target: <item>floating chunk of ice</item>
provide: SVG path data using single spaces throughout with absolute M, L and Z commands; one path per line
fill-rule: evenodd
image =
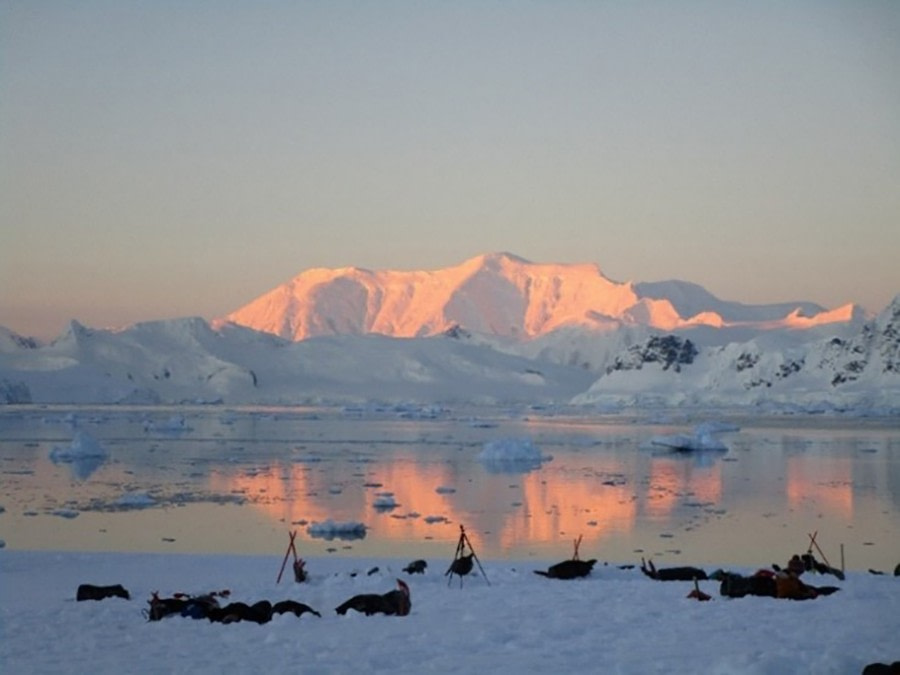
M 495 473 L 526 473 L 541 467 L 542 463 L 552 460 L 552 456 L 545 455 L 528 438 L 506 438 L 485 443 L 478 458 L 489 471 Z
M 310 536 L 314 538 L 322 538 L 330 541 L 334 539 L 349 540 L 361 539 L 365 538 L 366 532 L 366 527 L 363 523 L 357 522 L 338 522 L 327 520 L 322 522 L 314 522 L 307 527 L 307 531 Z
M 151 507 L 156 505 L 156 500 L 147 493 L 126 493 L 114 502 L 116 506 L 125 509 L 135 509 Z
M 382 493 L 376 497 L 373 503 L 374 508 L 380 511 L 390 510 L 396 508 L 398 505 L 392 493 Z

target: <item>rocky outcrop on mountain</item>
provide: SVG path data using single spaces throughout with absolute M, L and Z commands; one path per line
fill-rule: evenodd
M 762 405 L 798 406 L 807 409 L 843 409 L 864 406 L 875 408 L 896 407 L 900 397 L 900 301 L 900 296 L 873 320 L 864 324 L 856 334 L 846 337 L 836 337 L 778 347 L 769 340 L 758 339 L 697 350 L 690 342 L 671 335 L 651 338 L 614 356 L 602 375 L 587 391 L 572 400 L 579 404 L 629 405 L 647 404 Z
M 14 405 L 17 404 L 28 404 L 32 403 L 32 399 L 30 391 L 24 383 L 20 382 L 14 382 L 4 379 L 0 379 L 0 404 Z
M 630 347 L 624 355 L 616 357 L 606 369 L 607 373 L 618 371 L 641 369 L 645 364 L 660 364 L 663 371 L 671 369 L 676 373 L 681 372 L 681 366 L 690 365 L 698 354 L 696 346 L 688 339 L 684 339 L 674 335 L 651 336 L 645 343 Z
M 857 380 L 867 372 L 876 375 L 895 375 L 900 373 L 900 295 L 875 319 L 865 324 L 859 334 L 850 339 L 834 338 L 825 345 L 819 358 L 818 366 L 835 371 L 830 384 L 837 386 Z
M 0 353 L 29 349 L 36 349 L 41 346 L 41 343 L 33 337 L 26 337 L 0 326 Z

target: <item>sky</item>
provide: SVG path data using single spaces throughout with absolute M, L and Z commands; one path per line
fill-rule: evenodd
M 700 284 L 722 299 L 753 303 L 810 300 L 831 308 L 853 301 L 878 312 L 900 291 L 900 3 L 892 2 L 453 2 L 35 2 L 0 0 L 0 326 L 46 339 L 59 335 L 71 318 L 96 328 L 185 316 L 222 317 L 308 268 L 439 269 L 487 252 L 507 251 L 536 262 L 594 262 L 615 281 L 687 280 Z

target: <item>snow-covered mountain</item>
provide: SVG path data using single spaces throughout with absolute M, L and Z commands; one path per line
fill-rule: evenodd
M 36 348 L 41 345 L 35 338 L 22 336 L 4 327 L 0 326 L 0 353 L 9 353 L 17 351 L 24 348 Z
M 213 328 L 199 317 L 137 324 L 122 331 L 92 330 L 73 321 L 65 334 L 49 345 L 0 355 L 0 403 L 134 403 L 139 404 L 213 402 L 236 404 L 281 404 L 372 401 L 543 402 L 563 401 L 590 385 L 592 374 L 547 362 L 540 362 L 447 337 L 401 340 L 379 336 L 334 336 L 295 343 L 233 324 Z
M 358 268 L 310 269 L 225 317 L 229 321 L 295 341 L 326 335 L 374 333 L 396 337 L 420 337 L 438 335 L 457 325 L 476 333 L 522 339 L 532 339 L 567 327 L 587 328 L 596 331 L 611 331 L 626 326 L 642 326 L 667 331 L 696 326 L 778 328 L 801 328 L 862 319 L 861 309 L 851 304 L 828 312 L 814 303 L 797 302 L 768 305 L 748 305 L 720 300 L 696 284 L 676 281 L 653 283 L 621 283 L 609 280 L 595 264 L 536 264 L 507 253 L 477 256 L 457 266 L 433 271 L 372 271 Z
M 767 331 L 747 340 L 721 344 L 705 339 L 707 331 L 688 330 L 664 333 L 641 325 L 601 334 L 570 327 L 527 341 L 474 333 L 456 326 L 435 337 L 397 339 L 378 335 L 339 335 L 294 342 L 227 322 L 214 327 L 198 318 L 141 323 L 120 331 L 90 329 L 73 321 L 65 334 L 47 346 L 11 339 L 0 353 L 0 403 L 132 403 L 139 404 L 221 402 L 232 404 L 358 403 L 367 402 L 576 405 L 618 409 L 634 406 L 750 406 L 763 409 L 820 411 L 852 409 L 869 413 L 900 414 L 900 295 L 879 316 L 857 328 L 834 323 L 831 336 L 815 331 Z
M 811 410 L 850 409 L 900 412 L 900 295 L 875 319 L 865 322 L 855 305 L 829 312 L 809 302 L 751 306 L 719 300 L 697 285 L 675 281 L 646 284 L 620 284 L 606 279 L 595 265 L 537 265 L 506 254 L 477 257 L 457 267 L 433 272 L 370 272 L 354 269 L 309 271 L 231 315 L 234 321 L 192 318 L 140 323 L 119 331 L 91 329 L 73 321 L 65 333 L 47 346 L 0 328 L 0 403 L 137 403 L 224 402 L 228 404 L 283 404 L 348 402 L 573 404 L 615 409 L 632 406 L 746 406 Z
M 735 405 L 752 405 L 778 409 L 827 410 L 831 409 L 900 410 L 900 295 L 881 314 L 847 337 L 822 338 L 809 342 L 792 344 L 784 340 L 784 334 L 769 334 L 747 341 L 699 349 L 689 338 L 677 335 L 655 336 L 620 353 L 605 369 L 589 390 L 573 399 L 575 404 L 648 405 L 714 405 L 719 402 Z

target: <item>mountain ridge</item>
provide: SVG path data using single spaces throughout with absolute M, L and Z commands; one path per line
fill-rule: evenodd
M 746 409 L 821 412 L 857 410 L 900 415 L 900 294 L 877 316 L 865 321 L 855 304 L 831 310 L 803 302 L 751 305 L 724 301 L 691 282 L 620 283 L 606 278 L 598 265 L 535 264 L 508 253 L 481 255 L 445 270 L 400 272 L 352 268 L 308 270 L 253 302 L 270 323 L 254 328 L 226 319 L 207 321 L 198 317 L 136 323 L 123 329 L 94 329 L 72 320 L 64 333 L 47 345 L 0 327 L 0 404 L 180 404 L 279 405 L 387 402 L 392 404 L 519 404 L 531 406 L 586 406 L 599 409 L 738 406 Z M 286 310 L 306 308 L 296 316 Z
M 371 270 L 355 267 L 308 269 L 218 320 L 231 322 L 295 341 L 328 335 L 373 333 L 395 337 L 421 337 L 437 335 L 457 325 L 474 332 L 523 340 L 532 339 L 569 326 L 604 332 L 633 324 L 661 330 L 674 330 L 696 326 L 722 327 L 744 325 L 762 329 L 803 328 L 831 323 L 862 321 L 862 309 L 852 304 L 830 310 L 807 301 L 754 305 L 721 300 L 697 284 L 682 281 L 623 283 L 608 279 L 596 263 L 534 263 L 510 252 L 481 254 L 454 266 L 433 270 Z
M 861 414 L 900 415 L 900 295 L 884 311 L 860 327 L 834 324 L 806 331 L 771 331 L 751 333 L 749 339 L 720 342 L 721 332 L 702 326 L 669 334 L 638 325 L 598 334 L 569 326 L 530 341 L 473 333 L 457 326 L 435 337 L 400 339 L 379 335 L 344 335 L 316 337 L 296 342 L 227 322 L 214 326 L 197 317 L 137 323 L 124 330 L 92 329 L 72 320 L 68 330 L 49 345 L 38 346 L 13 338 L 0 353 L 0 404 L 190 404 L 269 405 L 386 403 L 405 406 L 431 404 L 577 406 L 611 411 L 627 409 L 736 407 L 756 411 L 818 412 L 857 411 Z

